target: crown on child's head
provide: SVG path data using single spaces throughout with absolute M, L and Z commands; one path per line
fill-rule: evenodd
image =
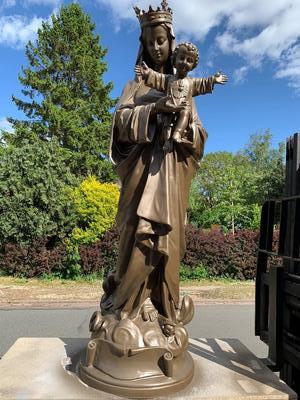
M 189 51 L 194 53 L 195 57 L 195 61 L 194 68 L 198 65 L 199 61 L 199 51 L 197 47 L 197 46 L 190 42 L 185 42 L 177 45 L 174 51 L 173 56 L 173 58 L 174 62 L 176 58 L 180 48 L 183 47 L 184 47 Z
M 139 20 L 142 28 L 148 26 L 155 25 L 163 23 L 167 23 L 172 24 L 172 15 L 173 13 L 171 9 L 168 5 L 168 1 L 167 0 L 163 0 L 161 3 L 161 7 L 157 7 L 155 11 L 151 5 L 149 7 L 149 11 L 142 10 L 138 7 L 134 7 L 137 17 Z

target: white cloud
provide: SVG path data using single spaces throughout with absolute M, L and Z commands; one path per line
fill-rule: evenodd
M 4 16 L 0 17 L 0 44 L 2 44 L 16 48 L 20 48 L 24 46 L 28 41 L 34 39 L 34 38 L 39 27 L 41 26 L 43 19 L 38 17 L 34 17 L 30 19 L 20 15 L 15 15 L 11 16 Z
M 246 74 L 250 67 L 255 68 L 262 66 L 267 59 L 274 62 L 277 69 L 274 77 L 288 79 L 290 85 L 294 87 L 300 87 L 299 64 L 299 48 L 297 44 L 300 39 L 299 23 L 300 19 L 300 0 L 206 0 L 191 0 L 183 2 L 182 0 L 168 0 L 174 12 L 174 26 L 177 34 L 195 40 L 203 41 L 208 33 L 214 28 L 218 29 L 216 40 L 217 48 L 222 52 L 229 54 L 235 54 L 245 61 L 246 65 L 241 69 L 236 69 L 236 78 L 245 79 Z M 110 7 L 116 19 L 120 20 L 136 18 L 132 9 L 132 0 L 96 0 Z M 151 0 L 133 1 L 141 8 L 147 9 Z M 161 2 L 152 0 L 153 7 Z
M 300 18 L 300 2 L 296 0 L 277 0 L 275 3 L 271 2 L 261 6 L 261 10 L 257 7 L 258 22 L 256 26 L 256 33 L 250 33 L 254 23 L 251 17 L 247 22 L 245 17 L 231 19 L 224 33 L 218 36 L 216 40 L 219 47 L 222 51 L 228 54 L 236 54 L 243 58 L 247 63 L 246 67 L 249 71 L 249 67 L 256 68 L 262 66 L 265 61 L 270 60 L 275 64 L 275 78 L 283 78 L 287 79 L 290 86 L 299 90 L 300 86 L 300 65 L 299 58 L 300 52 L 297 43 L 300 38 L 299 22 Z M 270 3 L 273 8 L 269 8 Z
M 233 52 L 243 56 L 255 64 L 260 61 L 265 57 L 276 59 L 281 56 L 283 52 L 290 48 L 299 39 L 300 33 L 299 29 L 300 7 L 300 3 L 288 7 L 266 25 L 255 35 L 249 36 L 243 39 L 239 39 L 240 32 L 237 28 L 233 29 L 230 27 L 221 35 L 217 38 L 217 42 L 222 50 L 228 53 Z
M 243 66 L 235 70 L 233 76 L 235 84 L 236 83 L 243 83 L 246 79 L 247 73 L 248 75 L 249 67 L 245 66 Z
M 3 130 L 7 130 L 5 131 L 11 132 L 13 130 L 11 124 L 9 123 L 5 117 L 0 117 L 0 131 Z
M 289 85 L 295 89 L 300 95 L 300 45 L 298 44 L 289 49 L 281 57 L 278 70 L 276 74 L 276 78 L 285 78 L 289 80 Z

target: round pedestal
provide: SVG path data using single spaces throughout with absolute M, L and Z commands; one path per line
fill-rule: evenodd
M 117 360 L 110 359 L 102 360 L 101 369 L 97 368 L 93 365 L 87 366 L 82 362 L 79 365 L 79 378 L 88 385 L 96 389 L 116 395 L 125 397 L 136 398 L 146 398 L 167 395 L 174 393 L 185 388 L 192 381 L 194 370 L 194 364 L 191 355 L 186 351 L 175 359 L 169 360 L 165 356 L 161 356 L 155 363 L 155 357 L 152 357 L 148 350 L 145 352 L 141 351 L 134 355 L 127 356 L 119 358 L 121 362 L 111 362 Z M 132 379 L 135 367 L 137 378 Z M 107 365 L 107 371 L 104 370 Z M 144 358 L 144 362 L 140 361 Z

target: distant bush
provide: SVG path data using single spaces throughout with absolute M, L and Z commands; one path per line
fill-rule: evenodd
M 80 244 L 91 244 L 96 242 L 107 230 L 113 226 L 116 216 L 119 197 L 119 189 L 117 185 L 112 183 L 100 183 L 95 177 L 90 176 L 71 192 L 71 196 L 77 215 L 77 227 L 73 229 L 71 236 L 71 240 Z
M 0 271 L 10 275 L 30 277 L 54 274 L 61 277 L 70 278 L 80 275 L 96 274 L 104 277 L 108 270 L 114 269 L 117 263 L 119 234 L 117 228 L 110 228 L 96 243 L 78 245 L 77 261 L 78 271 L 72 271 L 69 257 L 69 250 L 64 242 L 46 238 L 33 241 L 30 246 L 21 246 L 13 244 L 7 244 L 0 249 Z M 243 280 L 255 279 L 259 231 L 238 231 L 235 235 L 223 233 L 217 230 L 211 231 L 203 231 L 188 225 L 186 231 L 186 252 L 180 267 L 180 276 L 182 280 L 196 280 L 205 278 L 224 277 Z M 278 243 L 278 232 L 274 234 L 274 244 Z M 269 262 L 276 265 L 279 259 L 273 258 Z
M 116 268 L 118 253 L 118 247 L 119 235 L 118 230 L 114 228 L 106 232 L 102 238 L 93 244 L 89 245 L 83 245 L 79 246 L 79 250 L 81 267 L 82 273 L 85 275 L 99 272 L 99 265 L 101 268 L 102 275 L 106 275 L 108 271 Z
M 62 277 L 67 260 L 67 254 L 65 246 L 61 241 L 54 243 L 52 239 L 44 238 L 42 239 L 38 239 L 33 241 L 30 246 L 26 245 L 7 244 L 3 246 L 0 252 L 0 271 L 7 275 L 30 278 L 45 275 L 55 274 Z
M 0 275 L 6 275 L 30 278 L 54 275 L 61 278 L 74 278 L 80 275 L 85 275 L 96 274 L 104 276 L 108 270 L 115 268 L 117 260 L 118 250 L 118 233 L 115 228 L 106 232 L 102 238 L 93 244 L 87 245 L 80 245 L 78 249 L 78 263 L 79 271 L 77 274 L 71 269 L 69 257 L 70 257 L 66 243 L 59 241 L 55 242 L 50 238 L 42 238 L 34 241 L 29 245 L 5 244 L 0 250 Z
M 64 273 L 64 278 L 74 278 L 82 274 L 84 270 L 94 272 L 101 267 L 99 256 L 97 256 L 97 247 L 96 243 L 114 223 L 117 211 L 119 196 L 119 189 L 117 185 L 112 183 L 100 183 L 95 177 L 91 176 L 83 180 L 81 184 L 70 192 L 70 197 L 76 213 L 77 220 L 76 226 L 69 237 L 65 242 L 68 256 L 66 266 Z M 90 246 L 89 251 L 79 248 L 84 245 Z M 86 251 L 90 256 L 90 258 L 85 256 Z
M 235 235 L 231 233 L 225 234 L 218 230 L 203 231 L 190 225 L 186 230 L 186 242 L 187 246 L 185 255 L 182 261 L 184 265 L 189 266 L 192 270 L 194 265 L 204 265 L 209 276 L 214 277 L 229 277 L 243 280 L 255 278 L 259 233 L 258 231 L 244 230 L 237 231 Z
M 179 271 L 180 275 L 180 280 L 182 281 L 191 280 L 195 280 L 206 279 L 210 277 L 206 267 L 202 265 L 197 265 L 192 267 L 185 265 L 180 265 Z

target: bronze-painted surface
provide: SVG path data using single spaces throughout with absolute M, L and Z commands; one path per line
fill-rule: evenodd
M 122 185 L 117 219 L 120 235 L 119 257 L 115 270 L 110 273 L 103 285 L 104 294 L 101 300 L 101 311 L 95 312 L 90 322 L 91 338 L 86 354 L 79 367 L 79 376 L 88 384 L 98 389 L 123 396 L 142 397 L 161 395 L 182 389 L 191 381 L 193 374 L 193 362 L 187 351 L 188 335 L 184 326 L 193 319 L 194 307 L 191 299 L 186 295 L 180 303 L 179 294 L 179 264 L 185 250 L 185 236 L 184 231 L 189 192 L 191 181 L 198 168 L 198 162 L 202 156 L 207 134 L 199 119 L 192 96 L 195 92 L 189 89 L 183 102 L 176 101 L 172 95 L 176 90 L 168 93 L 168 84 L 161 85 L 167 75 L 173 83 L 183 77 L 174 73 L 172 55 L 176 45 L 172 25 L 172 12 L 165 0 L 154 10 L 151 5 L 148 12 L 134 8 L 141 25 L 140 47 L 137 59 L 137 74 L 134 80 L 127 83 L 114 113 L 110 152 Z M 166 147 L 166 141 L 171 142 L 171 133 L 166 139 L 165 120 L 176 120 L 180 112 L 188 108 L 188 123 L 178 120 L 181 127 L 180 140 L 172 140 L 172 145 Z M 214 77 L 191 84 L 197 87 L 197 94 L 210 92 L 218 79 Z M 151 78 L 143 79 L 145 65 L 151 69 Z M 219 75 L 220 84 L 228 79 L 223 75 Z
M 191 129 L 192 119 L 192 97 L 212 92 L 215 84 L 225 84 L 228 80 L 226 75 L 218 73 L 208 78 L 191 78 L 187 76 L 189 72 L 195 69 L 198 64 L 199 58 L 199 52 L 196 46 L 192 43 L 186 42 L 178 45 L 175 49 L 173 55 L 173 64 L 177 74 L 172 75 L 168 75 L 157 72 L 147 66 L 144 61 L 142 65 L 136 65 L 135 70 L 136 74 L 144 79 L 146 84 L 151 87 L 166 94 L 166 104 L 170 104 L 180 109 L 180 111 L 164 115 L 164 122 L 162 130 L 162 136 L 165 141 L 163 147 L 166 152 L 172 150 L 172 139 L 178 143 L 185 142 L 185 133 Z

